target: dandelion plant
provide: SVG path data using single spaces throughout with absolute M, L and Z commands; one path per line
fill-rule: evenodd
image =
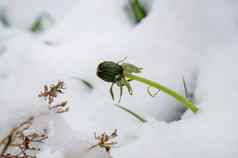
M 120 95 L 119 102 L 120 102 L 123 92 L 123 88 L 126 87 L 128 91 L 128 92 L 131 96 L 133 94 L 133 90 L 131 86 L 130 82 L 135 81 L 148 85 L 149 87 L 153 87 L 159 90 L 160 91 L 165 93 L 173 97 L 187 108 L 191 110 L 191 111 L 195 113 L 199 110 L 198 109 L 194 104 L 193 102 L 188 99 L 184 96 L 174 90 L 167 87 L 159 83 L 145 78 L 138 75 L 135 75 L 141 73 L 142 69 L 142 68 L 136 66 L 129 63 L 123 63 L 124 60 L 117 62 L 109 61 L 105 61 L 99 64 L 97 68 L 97 76 L 103 80 L 107 82 L 108 82 L 112 83 L 109 91 L 111 95 L 113 100 L 114 100 L 113 86 L 116 85 L 120 88 Z

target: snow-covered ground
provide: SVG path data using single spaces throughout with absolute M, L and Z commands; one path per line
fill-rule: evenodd
M 142 158 L 148 157 L 153 158 L 238 158 L 238 129 L 236 121 L 238 121 L 238 100 L 238 76 L 235 71 L 238 66 L 237 42 L 238 38 L 238 2 L 234 0 L 146 0 L 142 1 L 148 7 L 148 16 L 140 23 L 135 25 L 127 11 L 128 0 L 67 0 L 55 1 L 45 0 L 41 1 L 31 0 L 2 0 L 0 4 L 5 10 L 12 25 L 8 29 L 0 25 L 0 103 L 2 107 L 0 111 L 0 139 L 6 136 L 13 127 L 31 115 L 38 116 L 33 125 L 41 129 L 47 129 L 49 138 L 38 153 L 38 158 L 105 158 L 109 157 L 122 158 L 129 158 L 133 157 Z M 99 63 L 105 60 L 118 61 L 127 56 L 127 61 L 144 68 L 141 75 L 164 84 L 184 94 L 184 89 L 182 79 L 185 79 L 189 90 L 194 93 L 194 101 L 200 110 L 195 114 L 185 110 L 176 100 L 162 93 L 153 98 L 148 95 L 146 91 L 147 87 L 136 82 L 132 83 L 134 95 L 130 97 L 125 93 L 120 104 L 134 111 L 147 119 L 148 123 L 142 123 L 124 111 L 114 106 L 109 93 L 109 85 L 99 79 L 96 75 L 96 68 Z M 66 84 L 65 94 L 60 99 L 67 100 L 70 109 L 67 113 L 42 115 L 47 111 L 47 104 L 37 95 L 44 85 L 53 83 L 62 79 Z M 88 148 L 97 143 L 94 138 L 94 131 L 98 134 L 105 132 L 111 133 L 114 129 L 118 130 L 117 144 L 113 145 L 110 156 L 104 149 L 98 147 L 88 151 Z M 38 14 L 47 11 L 55 20 L 55 24 L 42 33 L 32 33 L 27 30 Z M 94 88 L 90 91 L 78 78 L 86 80 L 92 84 Z

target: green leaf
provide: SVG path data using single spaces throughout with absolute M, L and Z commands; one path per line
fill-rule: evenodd
M 47 22 L 48 24 L 52 24 L 54 23 L 54 19 L 52 18 L 50 14 L 46 13 L 43 13 L 39 15 L 31 25 L 30 30 L 32 31 L 30 32 L 38 33 L 36 32 L 41 32 L 45 30 L 47 26 Z
M 10 27 L 11 23 L 10 25 L 9 18 L 8 17 L 5 9 L 1 9 L 0 12 L 0 21 L 3 25 L 5 27 Z
M 136 23 L 142 22 L 140 21 L 142 20 L 146 17 L 147 13 L 144 7 L 140 2 L 139 0 L 131 0 L 131 3 L 130 3 L 135 19 Z
M 89 90 L 93 90 L 94 88 L 94 86 L 88 81 L 79 77 L 72 77 L 77 80 L 78 80 L 84 84 Z
M 143 118 L 143 117 L 138 114 L 137 114 L 134 112 L 118 104 L 114 104 L 115 106 L 127 112 L 136 118 L 143 123 L 146 123 L 147 121 L 147 120 Z

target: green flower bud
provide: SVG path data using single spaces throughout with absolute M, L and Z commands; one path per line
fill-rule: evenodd
M 105 61 L 105 62 L 100 63 L 97 68 L 97 76 L 103 80 L 107 82 L 110 82 L 115 83 L 123 78 L 123 70 L 122 66 L 114 62 L 109 61 Z

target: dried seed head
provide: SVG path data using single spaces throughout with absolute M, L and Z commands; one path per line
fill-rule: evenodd
M 123 78 L 123 67 L 120 65 L 114 62 L 109 61 L 105 61 L 105 62 L 100 63 L 97 68 L 97 76 L 103 80 L 107 82 L 110 82 L 115 83 Z
M 99 142 L 98 143 L 94 145 L 89 148 L 90 149 L 97 147 L 99 147 L 104 148 L 109 154 L 110 152 L 110 151 L 113 145 L 117 144 L 117 142 L 112 140 L 118 136 L 117 131 L 117 129 L 115 129 L 111 135 L 110 135 L 106 133 L 105 132 L 98 136 L 97 136 L 95 132 L 94 135 L 95 139 Z

